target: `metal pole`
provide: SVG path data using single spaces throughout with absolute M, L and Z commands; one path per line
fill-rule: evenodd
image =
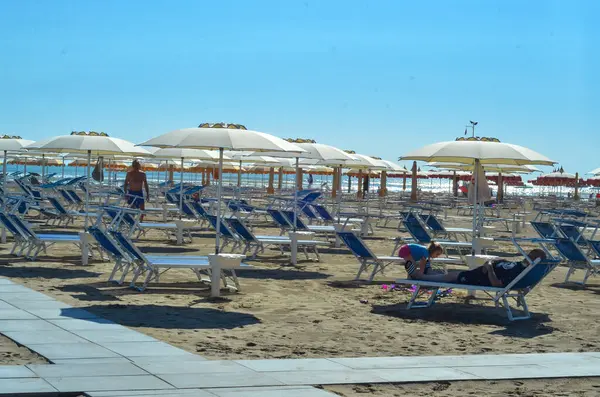
M 221 177 L 223 165 L 223 153 L 224 149 L 219 147 L 219 179 L 217 187 L 217 195 L 218 199 L 217 204 L 217 216 L 216 235 L 215 254 L 219 255 L 220 237 L 221 213 L 221 206 L 222 184 L 222 177 Z
M 184 163 L 184 159 L 182 156 L 181 161 L 180 180 L 180 188 L 179 207 L 179 219 L 183 218 L 182 217 L 183 199 L 183 171 Z
M 3 196 L 2 209 L 4 214 L 6 211 L 6 188 L 7 166 L 7 150 L 4 150 L 3 172 L 2 184 Z M 6 230 L 3 226 L 2 228 L 1 237 L 1 241 L 2 243 L 6 243 Z
M 91 152 L 91 150 L 88 150 L 87 153 L 86 180 L 85 209 L 86 215 L 85 213 L 84 227 L 87 231 L 88 223 L 89 205 L 90 175 Z

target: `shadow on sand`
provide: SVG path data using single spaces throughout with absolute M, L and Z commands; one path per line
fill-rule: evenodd
M 95 305 L 79 308 L 90 312 L 102 318 L 130 327 L 145 327 L 163 329 L 231 329 L 260 323 L 259 319 L 250 314 L 226 311 L 209 308 L 182 307 L 162 305 L 145 304 L 141 305 L 128 305 L 112 304 L 110 305 Z M 79 313 L 70 308 L 61 310 L 63 316 L 69 317 L 69 312 L 72 310 L 75 318 Z
M 81 269 L 73 269 L 66 267 L 55 268 L 49 267 L 16 266 L 5 263 L 0 263 L 0 276 L 12 278 L 43 278 L 62 279 L 64 280 L 69 279 L 99 277 L 102 273 L 88 271 Z
M 511 329 L 515 326 L 525 329 L 528 327 L 536 327 L 541 323 L 551 321 L 547 314 L 535 313 L 530 311 L 531 315 L 531 320 L 511 322 L 507 318 L 505 308 L 497 309 L 487 304 L 446 303 L 438 302 L 429 308 L 414 308 L 408 311 L 406 303 L 402 303 L 390 305 L 373 305 L 371 312 L 375 314 L 416 321 L 427 321 L 443 323 L 462 324 L 473 324 L 490 325 L 507 326 L 507 330 Z M 519 310 L 514 310 L 515 315 L 520 314 Z

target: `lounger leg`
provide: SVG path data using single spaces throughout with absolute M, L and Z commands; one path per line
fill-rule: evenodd
M 592 272 L 592 269 L 588 268 L 585 273 L 582 283 L 584 285 L 585 285 L 588 279 Z
M 310 259 L 307 251 L 307 247 L 305 245 L 303 248 L 303 251 L 307 260 L 309 260 Z
M 117 271 L 120 267 L 120 263 L 121 261 L 120 259 L 116 261 L 114 266 L 109 276 L 108 282 L 109 281 L 114 281 L 114 277 Z
M 513 316 L 512 311 L 509 304 L 506 294 L 505 293 L 502 297 L 503 305 L 505 308 L 509 321 L 513 321 Z
M 565 280 L 564 282 L 565 284 L 568 283 L 569 279 L 571 275 L 571 274 L 575 272 L 575 270 L 574 266 L 571 266 L 568 270 L 566 274 Z
M 434 304 L 438 294 L 439 288 L 435 288 L 431 293 L 431 295 L 428 300 L 427 305 L 426 307 L 430 307 Z
M 314 246 L 314 251 L 317 258 L 317 261 L 321 262 L 320 261 L 320 256 L 317 245 Z
M 231 272 L 233 281 L 235 286 L 238 291 L 241 291 L 241 289 L 238 278 L 236 274 L 235 270 L 232 269 Z
M 366 262 L 362 261 L 359 263 L 361 263 L 357 274 L 355 278 L 355 280 L 359 280 L 361 275 L 363 271 L 365 271 L 367 266 Z
M 131 265 L 132 264 L 128 262 L 128 264 L 127 262 L 124 268 L 123 268 L 121 277 L 118 282 L 119 285 L 122 285 Z
M 420 291 L 420 286 L 417 286 L 410 299 L 407 305 L 407 309 L 411 309 L 419 295 Z
M 377 272 L 381 267 L 382 266 L 378 263 L 374 263 L 373 265 L 373 269 L 371 273 L 369 278 L 369 282 L 372 282 Z

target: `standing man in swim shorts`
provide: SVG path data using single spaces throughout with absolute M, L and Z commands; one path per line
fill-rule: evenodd
M 145 190 L 147 200 L 149 197 L 149 187 L 147 181 L 146 174 L 140 170 L 141 166 L 138 160 L 134 160 L 132 163 L 132 169 L 128 172 L 125 180 L 124 189 L 127 195 L 127 201 L 131 208 L 139 209 L 143 211 L 145 208 L 145 201 L 143 191 Z M 143 213 L 142 215 L 140 219 L 143 219 Z

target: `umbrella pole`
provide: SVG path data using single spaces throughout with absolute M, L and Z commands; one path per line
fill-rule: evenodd
M 91 151 L 92 150 L 88 150 L 87 152 L 86 181 L 85 207 L 85 211 L 86 213 L 84 222 L 84 226 L 85 230 L 87 230 L 88 224 L 89 202 L 89 197 L 90 181 L 89 183 L 90 175 Z
M 242 161 L 240 158 L 239 162 L 239 166 L 237 178 L 237 197 L 239 201 L 241 198 L 241 191 L 242 173 Z
M 8 151 L 4 150 L 3 172 L 2 183 L 3 197 L 2 204 L 2 208 L 4 214 L 6 210 L 6 188 L 7 166 L 7 152 Z M 3 244 L 6 243 L 6 231 L 5 227 L 2 227 L 1 237 L 1 241 Z
M 477 159 L 475 160 L 474 175 L 474 192 L 473 198 L 474 196 L 473 209 L 473 240 L 479 237 L 478 222 L 478 190 L 479 164 L 479 160 Z M 472 250 L 476 254 L 480 254 L 479 250 Z
M 219 180 L 217 186 L 217 199 L 218 197 L 217 206 L 217 214 L 216 237 L 215 250 L 215 254 L 219 255 L 220 237 L 221 213 L 221 206 L 222 184 L 222 177 L 221 177 L 223 166 L 223 154 L 224 148 L 219 148 Z
M 296 266 L 297 262 L 297 237 L 296 233 L 297 219 L 297 210 L 298 202 L 297 204 L 298 194 L 298 186 L 299 164 L 299 158 L 297 157 L 295 158 L 296 180 L 294 186 L 294 196 L 293 219 L 293 232 L 291 238 L 291 261 L 293 266 Z
M 62 159 L 62 174 L 61 178 L 64 179 L 65 166 L 64 157 Z
M 179 219 L 183 218 L 182 217 L 183 197 L 183 173 L 184 159 L 182 156 L 181 161 L 180 180 L 180 188 L 179 207 Z

